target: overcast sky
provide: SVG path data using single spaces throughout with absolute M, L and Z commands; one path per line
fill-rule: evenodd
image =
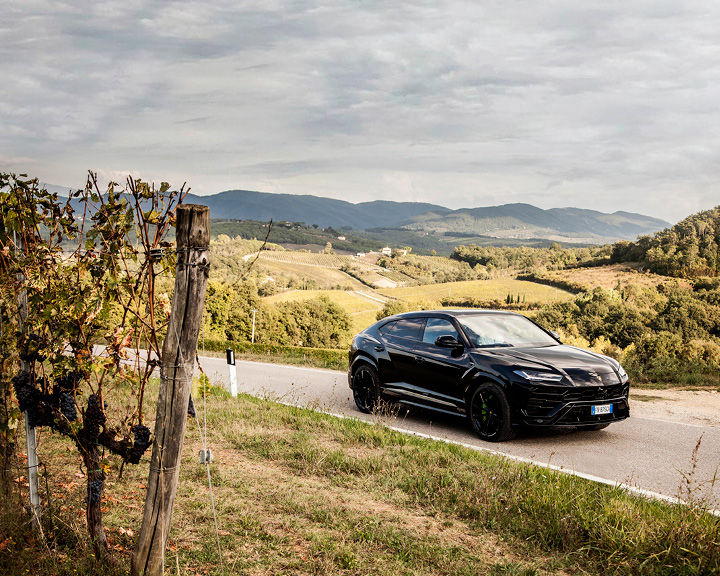
M 258 1 L 151 2 L 147 0 L 60 2 L 0 0 L 0 170 L 30 173 L 49 183 L 80 187 L 88 167 L 115 179 L 128 173 L 151 180 L 186 181 L 198 195 L 235 188 L 328 196 L 356 202 L 381 198 L 432 202 L 455 208 L 525 201 L 543 207 L 575 206 L 606 211 L 631 210 L 676 221 L 693 212 L 720 204 L 720 3 L 704 1 L 576 1 L 423 2 L 361 1 L 322 3 Z

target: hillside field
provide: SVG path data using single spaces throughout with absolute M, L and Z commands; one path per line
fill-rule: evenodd
M 641 287 L 655 287 L 667 281 L 668 277 L 640 270 L 638 265 L 620 264 L 612 264 L 604 266 L 546 271 L 539 275 L 542 278 L 554 281 L 566 282 L 588 290 L 597 287 L 608 289 L 622 288 L 629 285 Z M 678 280 L 683 284 L 687 285 L 686 281 Z
M 521 300 L 530 303 L 538 303 L 553 302 L 570 299 L 572 294 L 564 290 L 532 282 L 517 280 L 513 278 L 497 278 L 488 280 L 465 281 L 417 286 L 401 287 L 390 289 L 382 289 L 378 291 L 385 296 L 410 302 L 422 300 L 440 300 L 447 297 L 460 298 L 475 298 L 485 300 L 497 300 L 504 301 L 507 295 L 520 296 Z

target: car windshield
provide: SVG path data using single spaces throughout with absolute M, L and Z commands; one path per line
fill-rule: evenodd
M 486 347 L 506 347 L 513 346 L 522 347 L 556 345 L 557 341 L 533 323 L 524 317 L 506 314 L 473 314 L 471 315 L 460 315 L 456 318 L 461 324 L 473 347 L 479 348 Z

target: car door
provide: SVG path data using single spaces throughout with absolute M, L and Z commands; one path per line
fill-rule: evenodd
M 420 342 L 425 318 L 403 318 L 393 323 L 388 329 L 382 330 L 382 336 L 390 364 L 385 371 L 385 377 L 381 376 L 383 387 L 387 395 L 398 399 L 408 394 L 412 395 L 412 383 L 417 377 L 416 349 Z
M 434 344 L 439 336 L 452 336 L 461 343 L 464 341 L 453 322 L 445 318 L 430 317 L 425 322 L 423 336 L 416 350 L 417 361 L 419 368 L 416 373 L 416 379 L 414 383 L 422 394 L 428 398 L 435 408 L 454 411 L 458 408 L 464 408 L 463 387 L 463 377 L 470 365 L 470 360 L 465 347 L 455 349 L 440 347 Z

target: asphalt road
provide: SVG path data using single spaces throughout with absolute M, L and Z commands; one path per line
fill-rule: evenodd
M 688 478 L 692 497 L 704 499 L 713 509 L 720 509 L 720 428 L 634 416 L 596 432 L 561 429 L 522 433 L 514 440 L 500 444 L 484 442 L 470 432 L 464 419 L 415 410 L 393 417 L 383 417 L 383 423 L 405 431 L 422 434 L 487 450 L 573 472 L 579 475 L 672 498 L 687 498 Z M 370 421 L 378 421 L 379 417 L 362 414 L 355 409 L 344 372 L 243 361 L 237 361 L 238 392 Z M 212 381 L 228 382 L 228 368 L 224 358 L 202 357 L 201 364 Z M 693 452 L 701 438 L 694 462 Z

